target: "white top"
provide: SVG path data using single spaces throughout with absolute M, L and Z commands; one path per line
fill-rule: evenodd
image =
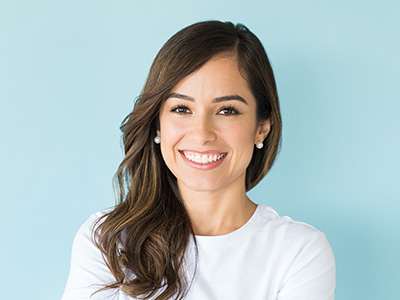
M 335 266 L 334 257 L 330 246 L 324 234 L 307 224 L 295 221 L 287 217 L 280 217 L 274 209 L 260 203 L 251 218 L 244 226 L 233 232 L 225 235 L 215 236 L 196 236 L 198 247 L 198 262 L 196 274 L 190 290 L 185 299 L 191 300 L 333 300 L 335 284 Z M 73 243 L 70 272 L 66 288 L 62 300 L 80 300 L 91 299 L 114 300 L 133 300 L 120 290 L 111 290 L 103 291 L 91 296 L 103 284 L 114 282 L 113 276 L 106 265 L 99 250 L 91 240 L 92 224 L 105 212 L 100 212 L 92 215 L 80 228 Z M 192 241 L 188 247 L 186 268 L 189 276 L 193 274 L 194 258 L 194 245 Z

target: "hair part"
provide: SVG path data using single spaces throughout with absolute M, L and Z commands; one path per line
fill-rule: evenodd
M 159 146 L 152 142 L 158 127 L 159 110 L 173 88 L 184 78 L 199 69 L 215 55 L 222 54 L 234 55 L 257 102 L 257 121 L 261 122 L 269 119 L 272 125 L 269 133 L 264 142 L 265 147 L 254 152 L 246 173 L 246 190 L 253 188 L 267 173 L 274 163 L 280 145 L 282 126 L 275 79 L 266 53 L 261 43 L 255 35 L 242 24 L 235 25 L 230 22 L 206 21 L 193 24 L 179 31 L 166 42 L 155 58 L 142 91 L 136 102 L 133 110 L 123 121 L 121 127 L 125 156 L 114 177 L 114 185 L 117 203 L 115 209 L 104 216 L 97 222 L 94 239 L 116 280 L 103 288 L 119 288 L 133 298 L 149 299 L 154 296 L 156 300 L 183 299 L 189 288 L 192 278 L 187 278 L 183 269 L 186 249 L 191 238 L 196 242 L 191 222 L 180 195 L 176 179 L 165 164 Z

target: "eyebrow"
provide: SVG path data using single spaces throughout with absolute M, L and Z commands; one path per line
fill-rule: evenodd
M 238 95 L 225 95 L 227 96 L 218 97 L 213 99 L 212 102 L 213 103 L 217 103 L 227 101 L 237 100 L 242 102 L 246 104 L 248 104 L 246 100 L 242 97 Z M 177 93 L 172 93 L 166 98 L 176 98 L 185 100 L 193 102 L 195 102 L 195 99 L 192 97 L 185 95 Z

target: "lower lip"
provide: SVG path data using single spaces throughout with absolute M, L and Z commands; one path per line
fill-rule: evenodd
M 185 163 L 191 167 L 202 170 L 210 170 L 216 168 L 220 165 L 221 165 L 223 161 L 226 157 L 228 155 L 226 155 L 222 158 L 214 162 L 203 164 L 194 162 L 190 160 L 181 152 L 179 152 L 181 155 Z

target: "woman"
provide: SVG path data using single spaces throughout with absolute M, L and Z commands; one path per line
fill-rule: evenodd
M 321 300 L 334 298 L 335 268 L 332 251 L 324 235 L 309 225 L 280 216 L 270 207 L 252 202 L 246 195 L 268 172 L 276 158 L 281 137 L 281 119 L 274 75 L 260 40 L 243 25 L 234 25 L 229 22 L 208 21 L 194 24 L 180 31 L 167 41 L 155 58 L 143 90 L 134 107 L 121 126 L 126 155 L 115 176 L 119 193 L 119 201 L 114 210 L 93 214 L 77 233 L 73 247 L 70 274 L 63 300 L 82 299 L 252 299 L 288 299 Z

